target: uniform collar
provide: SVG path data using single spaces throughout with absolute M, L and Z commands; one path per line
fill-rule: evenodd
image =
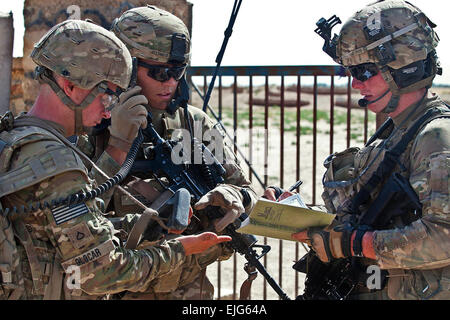
M 406 129 L 416 120 L 428 110 L 436 104 L 442 102 L 441 98 L 437 94 L 427 91 L 431 94 L 428 94 L 422 99 L 417 102 L 406 109 L 396 117 L 393 120 L 395 127 L 398 127 Z
M 29 115 L 25 112 L 23 112 L 19 114 L 18 119 L 25 119 L 27 118 L 32 119 L 36 119 L 45 123 L 56 130 L 60 133 L 65 137 L 66 137 L 65 128 L 60 124 L 56 122 L 50 120 L 46 120 L 35 116 Z

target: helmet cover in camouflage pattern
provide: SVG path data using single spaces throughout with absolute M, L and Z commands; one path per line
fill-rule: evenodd
M 168 12 L 153 6 L 133 8 L 125 12 L 113 22 L 111 29 L 126 45 L 133 57 L 167 63 L 188 64 L 190 60 L 190 36 L 187 28 L 181 19 Z M 180 35 L 184 49 L 175 60 L 172 55 L 173 45 L 172 39 L 174 35 Z
M 56 25 L 47 32 L 35 45 L 34 49 L 30 56 L 37 65 L 45 67 L 73 82 L 76 86 L 85 89 L 91 89 L 99 83 L 103 81 L 111 82 L 126 90 L 130 81 L 132 70 L 132 61 L 130 53 L 124 44 L 111 32 L 91 22 L 78 20 L 67 20 Z
M 407 2 L 399 0 L 389 0 L 387 1 L 378 1 L 369 5 L 363 9 L 357 12 L 351 17 L 347 21 L 342 27 L 337 43 L 337 62 L 345 66 L 351 66 L 366 63 L 380 63 L 379 59 L 376 55 L 376 44 L 390 42 L 392 46 L 395 56 L 395 60 L 387 64 L 390 68 L 397 69 L 406 66 L 414 62 L 426 59 L 428 54 L 434 50 L 438 43 L 439 39 L 433 28 L 436 26 L 416 7 Z M 381 39 L 374 41 L 368 41 L 364 30 L 365 26 L 371 32 L 373 31 L 378 32 L 380 24 L 384 29 L 384 34 Z M 392 39 L 382 39 L 387 35 L 391 35 Z

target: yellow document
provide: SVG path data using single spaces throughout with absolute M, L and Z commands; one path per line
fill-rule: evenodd
M 263 236 L 280 239 L 294 241 L 291 237 L 292 234 L 303 230 L 310 227 L 324 227 L 330 224 L 333 220 L 335 216 L 334 214 L 308 209 L 302 202 L 300 197 L 296 194 L 280 202 L 271 201 L 263 198 L 259 199 L 247 219 L 243 221 L 237 232 Z

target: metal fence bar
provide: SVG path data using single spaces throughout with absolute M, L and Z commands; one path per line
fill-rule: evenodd
M 235 154 L 237 151 L 237 147 L 236 149 L 237 143 L 237 133 L 238 113 L 237 114 L 238 107 L 238 102 L 237 97 L 238 93 L 237 84 L 237 76 L 234 76 L 233 91 L 233 120 L 234 140 L 234 150 Z
M 339 75 L 343 74 L 342 68 L 339 66 L 319 65 L 305 66 L 299 65 L 301 66 L 222 66 L 218 72 L 218 75 L 225 76 L 282 76 L 280 75 L 289 76 L 315 76 L 313 75 L 322 76 L 328 76 L 334 74 Z M 215 67 L 207 66 L 188 67 L 187 73 L 188 77 L 197 76 L 212 75 L 214 71 Z
M 238 92 L 237 91 L 237 77 L 235 74 L 234 78 L 233 87 L 233 126 L 234 152 L 236 155 L 237 149 L 237 126 L 238 116 L 237 111 L 238 105 L 237 107 L 238 102 L 237 97 Z M 237 253 L 234 253 L 233 258 L 233 284 L 234 282 L 233 289 L 233 299 L 236 299 L 237 295 L 237 287 L 236 283 L 237 275 Z
M 312 203 L 316 204 L 316 173 L 317 151 L 317 89 L 318 91 L 317 84 L 317 75 L 314 75 L 314 86 L 313 93 L 314 91 L 313 104 L 313 158 L 312 179 Z
M 268 187 L 268 166 L 269 134 L 268 128 L 269 122 L 268 124 L 269 114 L 269 77 L 267 74 L 265 77 L 265 83 L 264 88 L 265 92 L 264 95 L 265 97 L 264 114 L 265 143 L 264 147 L 264 185 Z M 267 298 L 267 281 L 263 281 L 263 299 L 266 300 Z M 265 255 L 263 259 L 263 264 L 266 269 L 267 267 L 267 255 Z M 264 245 L 267 245 L 267 237 L 264 237 Z
M 333 144 L 334 138 L 334 75 L 331 75 L 330 92 L 330 139 L 330 147 L 329 145 L 330 150 L 329 153 L 332 154 L 333 152 L 333 148 L 334 142 Z
M 301 108 L 300 110 L 301 104 L 301 76 L 297 76 L 297 80 L 296 97 L 297 101 L 296 106 L 297 110 L 296 115 L 296 165 L 296 181 L 300 180 L 300 148 L 301 126 Z M 298 188 L 297 191 L 298 193 Z
M 285 129 L 284 125 L 285 125 L 285 95 L 284 96 L 285 88 L 285 78 L 283 74 L 281 77 L 280 100 L 280 159 L 280 170 L 279 174 L 280 182 L 280 187 L 284 189 L 284 146 L 285 138 L 284 140 Z M 279 284 L 282 288 L 283 278 L 283 274 L 282 270 L 283 262 L 283 241 L 279 239 Z
M 218 94 L 218 116 L 221 121 L 222 119 L 222 98 L 223 100 L 222 93 L 222 76 L 219 76 L 219 82 L 218 80 L 219 85 Z M 217 266 L 217 279 L 218 291 L 217 295 L 219 300 L 220 300 L 222 296 L 221 291 L 222 286 L 221 284 L 222 274 L 221 272 L 222 268 L 221 261 L 218 261 Z M 206 87 L 207 86 L 204 86 L 204 91 Z
M 297 76 L 296 97 L 296 181 L 300 180 L 300 165 L 301 161 L 300 156 L 300 148 L 301 126 L 301 111 L 300 107 L 301 101 L 301 76 Z M 295 284 L 294 286 L 295 296 L 298 296 L 299 292 L 299 276 L 297 271 L 295 274 Z M 299 258 L 299 245 L 297 242 L 295 245 L 295 259 L 297 262 Z M 299 191 L 297 187 L 297 192 Z
M 253 76 L 249 76 L 249 159 L 250 163 L 253 163 L 253 148 L 252 150 L 253 142 L 253 133 L 252 135 L 253 127 Z M 253 176 L 251 173 L 249 176 L 250 181 L 253 182 Z

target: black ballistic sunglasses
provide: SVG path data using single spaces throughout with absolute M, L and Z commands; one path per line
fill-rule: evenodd
M 164 82 L 170 79 L 171 77 L 178 81 L 181 79 L 184 74 L 186 69 L 186 65 L 181 66 L 171 67 L 156 65 L 151 65 L 139 60 L 138 61 L 138 65 L 143 67 L 148 70 L 147 75 L 152 78 L 160 82 Z
M 378 74 L 379 70 L 377 66 L 373 63 L 363 63 L 365 64 L 361 64 L 354 66 L 347 67 L 352 76 L 353 77 L 358 80 L 363 82 Z

